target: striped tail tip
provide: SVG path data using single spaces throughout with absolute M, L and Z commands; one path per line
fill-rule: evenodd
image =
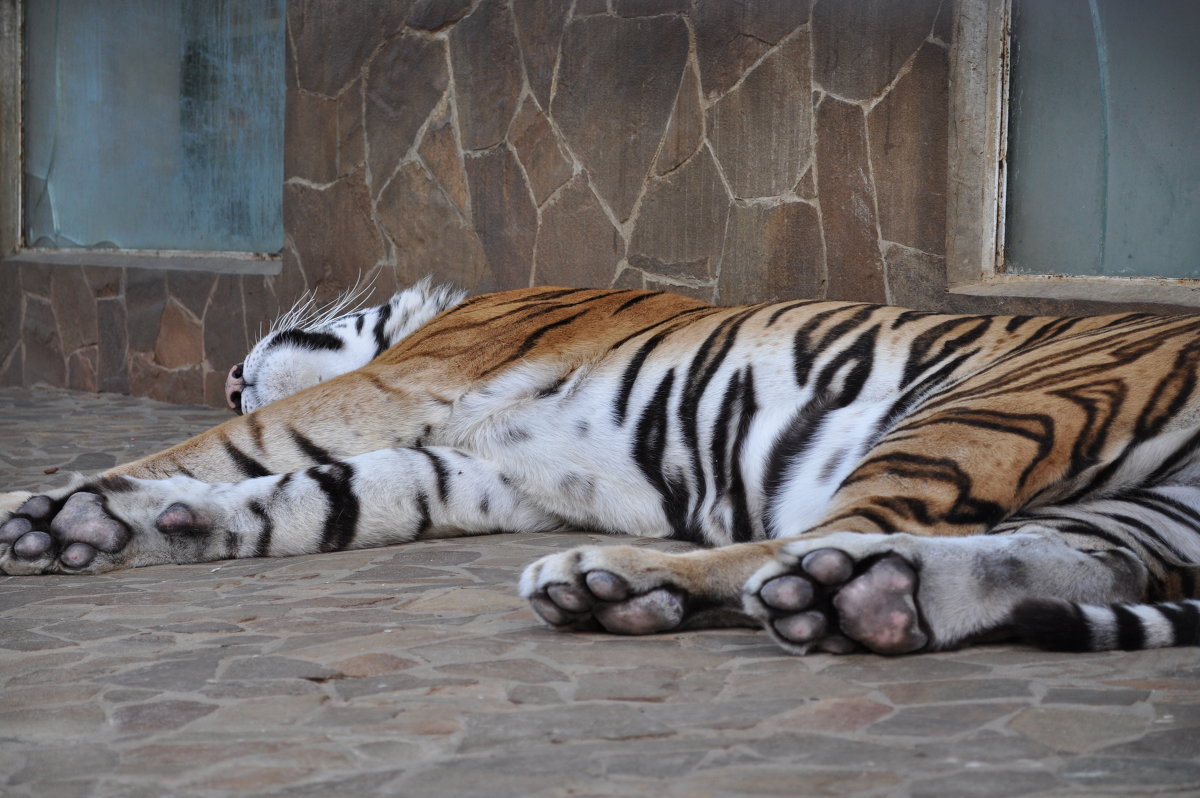
M 1013 625 L 1022 639 L 1035 646 L 1049 650 L 1074 651 L 1138 650 L 1167 647 L 1200 645 L 1200 601 L 1192 599 L 1178 602 L 1146 604 L 1078 605 L 1052 597 L 1023 600 L 1013 611 Z

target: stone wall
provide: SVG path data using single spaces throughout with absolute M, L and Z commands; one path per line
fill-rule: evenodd
M 289 306 L 296 287 L 279 277 L 256 274 L 221 274 L 200 270 L 172 270 L 11 262 L 0 265 L 0 385 L 56 385 L 82 390 L 127 393 L 170 401 L 224 406 L 224 373 L 243 357 L 257 337 L 261 322 L 275 316 L 280 305 L 275 285 L 286 286 Z
M 0 266 L 0 384 L 49 384 L 221 404 L 223 376 L 255 340 L 261 325 L 308 288 L 324 299 L 361 280 L 371 280 L 379 297 L 429 272 L 478 292 L 537 283 L 667 289 L 727 303 L 805 296 L 887 302 L 925 308 L 985 312 L 1085 312 L 1109 309 L 1105 304 L 973 297 L 946 294 L 945 253 L 949 51 L 953 0 L 374 0 L 289 0 L 284 206 L 285 246 L 279 275 L 6 262 Z
M 372 4 L 372 11 L 349 15 L 335 0 L 299 0 L 290 6 L 292 68 L 289 73 L 285 272 L 300 271 L 306 283 L 340 287 L 369 272 L 386 287 L 430 272 L 478 291 L 537 283 L 664 288 L 729 303 L 798 296 L 905 301 L 943 257 L 950 3 L 939 0 L 772 0 L 733 4 L 727 0 L 495 0 Z

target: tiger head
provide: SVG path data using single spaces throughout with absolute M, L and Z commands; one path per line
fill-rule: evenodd
M 465 292 L 448 285 L 433 286 L 428 277 L 397 293 L 383 305 L 362 309 L 362 301 L 371 289 L 370 285 L 353 289 L 324 307 L 318 306 L 311 296 L 304 297 L 272 324 L 270 330 L 253 347 L 242 363 L 233 366 L 226 377 L 225 392 L 228 406 L 238 414 L 250 413 L 263 406 L 365 365 L 385 350 L 444 310 L 457 304 L 465 298 Z
M 355 357 L 353 342 L 344 340 L 334 332 L 291 327 L 267 335 L 256 344 L 243 362 L 232 367 L 226 378 L 225 392 L 229 407 L 238 414 L 249 413 L 265 405 L 305 389 L 369 362 L 371 355 Z

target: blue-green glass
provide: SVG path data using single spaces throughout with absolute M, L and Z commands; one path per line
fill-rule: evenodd
M 1007 271 L 1014 273 L 1127 276 L 1200 277 L 1200 125 L 1200 3 L 1190 0 L 1016 0 L 1014 7 L 1008 166 L 1009 170 L 1006 242 Z
M 282 248 L 281 190 L 283 177 L 284 0 L 28 0 L 25 7 L 24 229 L 27 246 L 275 252 Z

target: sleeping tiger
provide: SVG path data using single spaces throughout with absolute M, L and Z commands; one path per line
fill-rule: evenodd
M 705 547 L 677 555 L 625 546 L 584 547 L 553 554 L 526 567 L 519 588 L 542 620 L 557 628 L 642 634 L 736 624 L 761 625 L 785 650 L 897 654 L 937 650 L 1016 633 L 1041 646 L 1074 650 L 1129 649 L 1200 643 L 1200 601 L 1194 600 L 1200 551 L 1200 318 L 1130 314 L 1081 318 L 936 314 L 851 302 L 797 301 L 730 308 L 660 292 L 538 287 L 468 298 L 425 281 L 374 308 L 307 319 L 296 313 L 277 324 L 229 374 L 226 395 L 239 416 L 173 448 L 25 501 L 0 528 L 0 572 L 83 574 L 133 566 L 336 551 L 487 532 L 585 529 L 689 541 Z

